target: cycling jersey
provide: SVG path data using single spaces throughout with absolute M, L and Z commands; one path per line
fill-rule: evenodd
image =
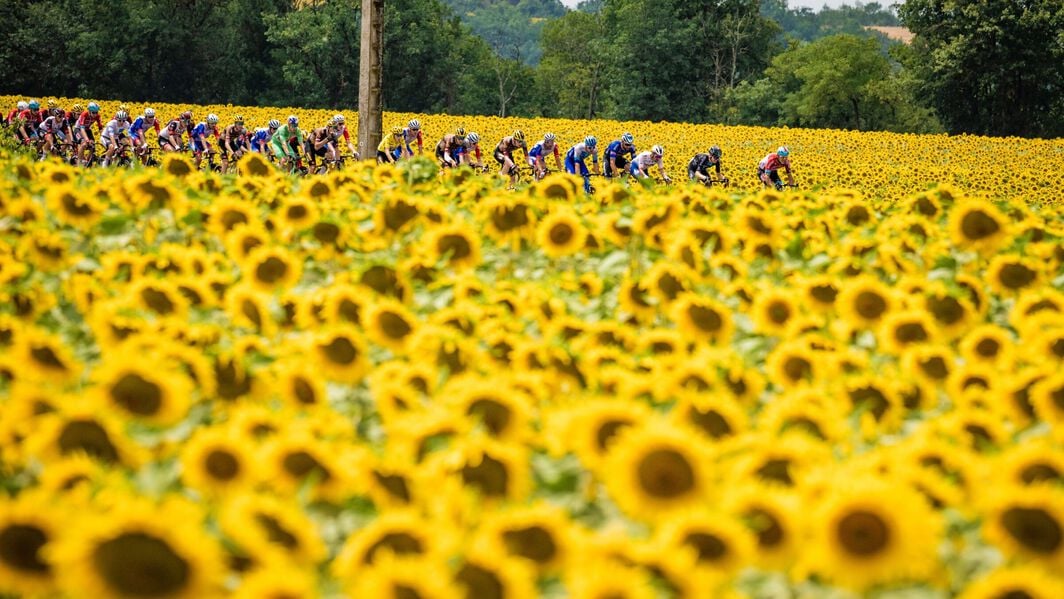
M 654 164 L 663 169 L 662 157 L 656 156 L 651 152 L 646 151 L 639 154 L 633 159 L 630 170 L 631 174 L 639 176 L 646 176 L 645 171 Z
M 408 127 L 403 129 L 402 136 L 403 134 L 403 140 L 409 153 L 413 154 L 411 144 L 416 140 L 419 152 L 423 151 L 423 139 L 421 129 L 413 130 Z
M 291 127 L 286 123 L 276 130 L 271 139 L 271 143 L 275 156 L 285 156 L 296 157 L 297 150 L 292 148 L 289 142 L 293 140 L 296 144 L 296 148 L 303 145 L 304 141 L 303 132 L 297 127 Z
M 385 136 L 377 147 L 377 152 L 388 152 L 400 148 L 403 141 L 402 137 L 397 137 L 393 135 Z
M 758 167 L 759 172 L 771 172 L 773 173 L 783 167 L 789 175 L 791 172 L 789 158 L 781 158 L 774 152 L 769 154 L 759 162 Z
M 63 131 L 68 128 L 68 123 L 64 117 L 50 116 L 39 124 L 39 129 L 42 134 L 50 134 Z
M 529 165 L 536 166 L 538 160 L 544 158 L 548 154 L 553 153 L 556 159 L 560 159 L 560 151 L 558 145 L 554 142 L 541 142 L 536 143 L 529 151 L 528 158 Z
M 263 127 L 255 130 L 254 134 L 251 137 L 250 141 L 252 149 L 257 152 L 264 152 L 271 136 L 268 128 Z
M 111 120 L 105 126 L 101 134 L 101 140 L 105 142 L 105 144 L 109 144 L 124 135 L 129 135 L 129 124 L 125 122 L 120 123 L 116 120 Z
M 608 145 L 604 154 L 604 161 L 608 164 L 612 164 L 616 159 L 627 155 L 630 160 L 636 156 L 636 150 L 633 144 L 625 148 L 620 140 L 615 140 Z
M 18 118 L 29 126 L 35 128 L 41 121 L 40 114 L 36 111 L 25 109 L 18 114 Z
M 223 140 L 233 147 L 238 147 L 242 146 L 248 132 L 243 126 L 233 125 L 226 127 L 222 134 Z
M 597 156 L 583 141 L 571 147 L 566 154 L 566 159 L 567 161 L 571 159 L 575 162 L 583 163 L 586 158 L 591 157 L 594 164 L 598 164 Z
M 80 129 L 84 129 L 90 133 L 94 122 L 102 133 L 103 125 L 99 113 L 92 113 L 86 110 L 81 113 L 76 122 L 75 128 Z
M 700 173 L 708 177 L 708 169 L 715 166 L 716 173 L 719 177 L 721 173 L 721 165 L 720 160 L 715 160 L 710 154 L 704 153 L 697 153 L 689 163 L 688 168 L 689 178 L 694 179 L 696 173 Z
M 153 117 L 149 123 L 147 117 L 141 115 L 136 118 L 130 126 L 130 134 L 133 139 L 139 141 L 143 132 L 148 128 L 154 127 L 157 134 L 159 134 L 161 129 L 158 119 Z
M 20 110 L 16 107 L 10 111 L 6 117 L 5 122 L 10 124 L 19 116 Z
M 524 149 L 527 153 L 527 147 L 526 142 L 516 140 L 511 136 L 507 136 L 501 140 L 496 149 L 499 152 L 504 154 L 509 157 L 511 157 L 513 152 L 518 149 Z
M 190 137 L 193 153 L 201 153 L 207 150 L 210 146 L 208 135 L 213 135 L 217 141 L 219 137 L 219 132 L 216 126 L 207 124 L 206 122 L 200 122 L 191 132 Z

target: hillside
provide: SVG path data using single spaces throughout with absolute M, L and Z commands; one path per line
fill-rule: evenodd
M 516 59 L 531 65 L 537 65 L 541 56 L 540 39 L 544 23 L 549 19 L 564 15 L 568 10 L 557 0 L 443 0 L 475 33 L 487 41 L 497 53 L 505 57 Z

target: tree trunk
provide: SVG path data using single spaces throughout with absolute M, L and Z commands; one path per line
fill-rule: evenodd
M 359 151 L 363 160 L 375 159 L 376 151 L 382 136 L 382 108 L 383 98 L 381 78 L 383 58 L 383 22 L 384 0 L 362 0 L 362 15 L 360 59 L 358 128 Z
M 853 106 L 855 126 L 858 131 L 862 130 L 861 127 L 861 123 L 858 98 L 854 97 L 850 97 Z

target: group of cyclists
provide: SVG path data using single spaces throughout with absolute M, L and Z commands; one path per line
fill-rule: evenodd
M 160 152 L 191 151 L 197 170 L 206 156 L 210 168 L 226 173 L 247 151 L 263 153 L 284 168 L 304 173 L 317 168 L 320 160 L 322 170 L 342 164 L 341 137 L 352 158 L 359 159 L 342 114 L 336 114 L 324 126 L 303 132 L 296 115 L 290 115 L 283 124 L 274 119 L 253 131 L 245 127 L 243 116 L 236 115 L 231 124 L 220 128 L 218 115 L 211 114 L 197 124 L 188 110 L 163 125 L 150 106 L 133 119 L 125 104 L 104 124 L 97 102 L 89 102 L 86 108 L 76 103 L 68 112 L 51 99 L 43 109 L 37 100 L 19 101 L 2 122 L 13 129 L 19 142 L 37 147 L 41 160 L 56 153 L 79 165 L 88 166 L 97 160 L 93 125 L 99 130 L 103 153 L 99 160 L 103 166 L 130 161 L 129 152 L 146 166 L 155 162 L 146 137 L 147 130 L 155 129 Z M 508 177 L 512 188 L 521 177 L 515 153 L 520 151 L 537 181 L 548 174 L 547 158 L 553 155 L 555 169 L 583 177 L 585 192 L 592 192 L 591 174 L 608 178 L 648 178 L 655 167 L 665 183 L 672 183 L 663 163 L 664 147 L 655 144 L 649 151 L 637 152 L 633 135 L 627 131 L 604 147 L 600 169 L 597 138 L 589 135 L 566 150 L 563 158 L 555 134 L 547 132 L 529 148 L 523 131 L 516 130 L 498 142 L 492 153 L 502 176 Z M 479 135 L 460 128 L 445 135 L 437 142 L 434 153 L 441 167 L 448 168 L 466 165 L 485 171 Z M 420 121 L 412 118 L 405 127 L 394 126 L 377 147 L 377 162 L 390 163 L 424 154 L 424 140 Z M 706 185 L 730 183 L 722 174 L 722 149 L 715 144 L 704 153 L 697 153 L 688 163 L 688 180 Z M 781 190 L 784 185 L 778 171 L 784 169 L 791 187 L 795 185 L 786 145 L 762 158 L 757 167 L 758 180 Z M 214 154 L 220 157 L 220 166 L 213 163 Z

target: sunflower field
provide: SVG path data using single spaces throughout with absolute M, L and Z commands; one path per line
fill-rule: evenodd
M 243 159 L 235 176 L 195 170 L 186 156 L 167 155 L 159 168 L 81 169 L 0 148 L 0 597 L 502 599 L 506 598 L 643 599 L 677 597 L 1058 599 L 1064 595 L 1064 208 L 1055 178 L 1064 168 L 1064 143 L 1048 141 L 667 124 L 418 115 L 430 143 L 457 127 L 479 132 L 488 147 L 518 126 L 532 139 L 553 130 L 563 150 L 589 133 L 608 141 L 630 130 L 640 148 L 663 144 L 669 174 L 682 180 L 689 156 L 718 143 L 732 188 L 595 182 L 595 195 L 584 195 L 580 179 L 558 174 L 513 190 L 498 176 L 438 170 L 426 159 L 381 166 L 363 161 L 324 176 L 291 179 L 254 154 Z M 782 142 L 790 146 L 799 189 L 782 193 L 759 188 L 756 160 Z M 292 112 L 311 125 L 332 116 L 325 111 L 196 105 L 195 116 L 243 114 L 252 128 Z M 164 122 L 184 107 L 154 105 Z M 386 114 L 386 128 L 415 116 Z

